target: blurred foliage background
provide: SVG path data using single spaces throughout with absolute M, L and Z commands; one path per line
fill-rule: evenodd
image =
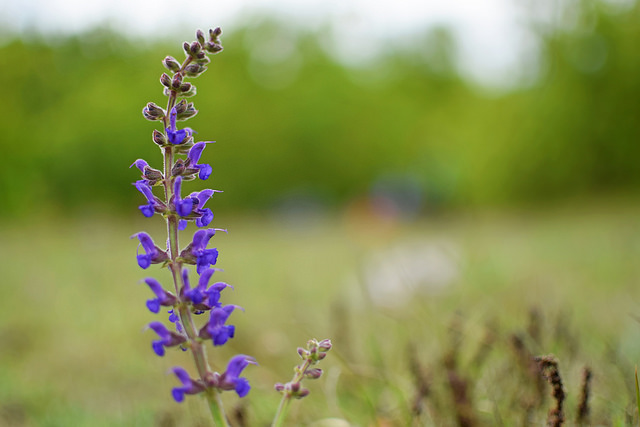
M 417 212 L 442 207 L 535 203 L 562 198 L 617 192 L 637 196 L 640 177 L 639 159 L 640 60 L 635 46 L 640 37 L 639 4 L 614 13 L 600 2 L 572 2 L 553 24 L 528 23 L 539 37 L 540 58 L 523 63 L 531 76 L 506 92 L 484 88 L 462 77 L 455 62 L 455 39 L 447 28 L 429 28 L 406 44 L 387 46 L 374 62 L 350 66 L 337 62 L 321 32 L 302 32 L 273 19 L 252 19 L 240 30 L 224 35 L 225 49 L 204 77 L 195 81 L 202 96 L 193 99 L 202 113 L 189 122 L 201 139 L 219 141 L 205 151 L 204 159 L 214 165 L 213 187 L 226 191 L 216 202 L 219 209 L 251 210 L 283 206 L 330 208 L 379 192 L 399 195 L 397 202 Z M 147 101 L 164 102 L 158 77 L 164 70 L 159 60 L 167 54 L 182 58 L 181 45 L 173 40 L 130 40 L 103 28 L 73 36 L 5 34 L 0 51 L 0 64 L 5 85 L 1 112 L 4 159 L 0 174 L 0 197 L 3 201 L 2 216 L 18 216 L 34 205 L 81 212 L 91 206 L 129 213 L 141 196 L 128 185 L 138 175 L 127 168 L 136 158 L 158 159 L 150 135 L 155 123 L 145 122 L 140 112 Z

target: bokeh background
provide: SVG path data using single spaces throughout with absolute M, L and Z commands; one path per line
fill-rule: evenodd
M 139 157 L 159 166 L 161 156 L 150 137 L 155 124 L 144 120 L 140 111 L 147 102 L 164 103 L 159 81 L 164 55 L 182 58 L 181 42 L 193 39 L 194 29 L 222 26 L 224 50 L 196 83 L 198 115 L 188 123 L 202 140 L 216 140 L 202 156 L 215 170 L 207 185 L 222 191 L 209 203 L 215 214 L 214 226 L 230 229 L 228 235 L 216 236 L 222 279 L 236 286 L 225 301 L 243 306 L 247 312 L 233 314 L 239 336 L 210 357 L 218 370 L 237 351 L 256 356 L 261 366 L 248 372 L 255 390 L 244 407 L 229 395 L 229 405 L 252 425 L 265 425 L 278 402 L 272 383 L 287 380 L 296 361 L 295 348 L 310 338 L 333 338 L 337 348 L 326 363 L 327 374 L 292 414 L 293 426 L 332 416 L 357 425 L 455 425 L 456 415 L 442 359 L 454 350 L 461 360 L 458 374 L 466 378 L 477 424 L 510 424 L 523 414 L 544 421 L 546 406 L 528 412 L 517 381 L 503 375 L 516 369 L 511 338 L 520 332 L 533 355 L 554 352 L 566 367 L 569 404 L 576 404 L 582 365 L 594 368 L 592 419 L 598 422 L 635 422 L 633 368 L 640 355 L 637 313 L 640 278 L 640 54 L 640 5 L 634 0 L 454 1 L 448 6 L 427 2 L 225 2 L 221 4 L 157 2 L 40 2 L 0 2 L 1 145 L 0 190 L 0 266 L 4 275 L 0 296 L 0 425 L 199 425 L 207 418 L 198 399 L 179 405 L 170 400 L 169 390 L 177 381 L 166 373 L 173 364 L 190 364 L 181 351 L 159 359 L 148 349 L 152 334 L 143 327 L 156 317 L 144 310 L 150 291 L 137 282 L 146 275 L 135 264 L 136 244 L 127 237 L 143 229 L 163 241 L 161 220 L 140 218 L 141 195 L 131 186 L 138 174 L 127 167 Z M 430 392 L 422 396 L 416 362 L 426 371 Z M 481 348 L 492 349 L 483 365 L 474 365 Z M 148 273 L 167 282 L 166 270 Z

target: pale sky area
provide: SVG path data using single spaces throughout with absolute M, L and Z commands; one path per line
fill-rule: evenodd
M 366 61 L 374 54 L 381 41 L 407 39 L 430 25 L 445 24 L 453 27 L 460 50 L 458 61 L 463 72 L 481 82 L 491 84 L 509 83 L 509 77 L 517 73 L 524 63 L 535 62 L 535 40 L 523 25 L 534 4 L 538 14 L 541 6 L 555 3 L 517 0 L 379 0 L 230 0 L 210 1 L 126 0 L 0 0 L 0 23 L 5 32 L 15 30 L 23 31 L 37 26 L 42 32 L 67 33 L 77 32 L 107 22 L 117 29 L 133 35 L 144 35 L 173 33 L 184 38 L 192 38 L 193 29 L 220 26 L 228 33 L 252 16 L 266 14 L 305 28 L 316 28 L 330 24 L 332 33 L 327 37 L 336 44 L 336 55 L 346 62 Z M 608 0 L 612 3 L 624 3 L 624 0 Z

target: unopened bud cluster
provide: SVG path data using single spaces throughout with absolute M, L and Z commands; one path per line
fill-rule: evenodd
M 295 398 L 299 399 L 305 397 L 310 393 L 308 389 L 302 387 L 302 381 L 304 378 L 309 379 L 316 379 L 320 378 L 323 372 L 321 368 L 315 368 L 311 367 L 326 357 L 327 353 L 332 347 L 331 341 L 327 339 L 319 341 L 313 339 L 308 341 L 306 349 L 299 347 L 297 351 L 303 362 L 294 368 L 294 378 L 289 382 L 285 384 L 280 383 L 276 383 L 274 387 L 276 391 L 280 392 L 286 398 Z

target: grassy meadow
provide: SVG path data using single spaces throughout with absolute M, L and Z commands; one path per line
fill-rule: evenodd
M 357 426 L 456 425 L 467 409 L 472 425 L 543 425 L 552 402 L 549 386 L 532 374 L 523 355 L 555 354 L 566 392 L 565 415 L 569 426 L 575 422 L 583 366 L 593 370 L 589 403 L 591 425 L 637 425 L 632 371 L 640 358 L 639 290 L 640 268 L 640 202 L 606 200 L 527 211 L 466 211 L 465 215 L 443 213 L 408 223 L 379 217 L 357 206 L 325 217 L 281 218 L 277 216 L 233 217 L 219 211 L 213 225 L 228 228 L 230 233 L 216 235 L 213 241 L 220 251 L 218 279 L 235 286 L 223 293 L 223 302 L 242 305 L 246 312 L 236 311 L 229 322 L 237 326 L 236 337 L 222 348 L 208 349 L 212 366 L 221 370 L 233 353 L 253 354 L 261 365 L 245 370 L 253 389 L 242 402 L 231 392 L 224 396 L 234 425 L 267 426 L 280 399 L 272 384 L 289 380 L 298 358 L 295 349 L 311 338 L 332 338 L 335 347 L 322 364 L 326 374 L 318 381 L 307 383 L 312 395 L 293 404 L 289 425 L 306 425 L 333 416 Z M 142 272 L 135 263 L 136 243 L 127 237 L 144 229 L 161 241 L 163 230 L 159 220 L 88 213 L 75 219 L 51 218 L 23 220 L 4 225 L 0 233 L 1 267 L 5 277 L 0 300 L 0 426 L 205 426 L 208 414 L 203 400 L 193 396 L 180 405 L 171 400 L 170 391 L 178 382 L 168 369 L 178 364 L 192 370 L 189 355 L 175 349 L 160 359 L 151 350 L 152 333 L 144 325 L 167 314 L 153 315 L 143 305 L 152 294 L 139 280 L 150 274 L 168 285 L 169 273 L 156 266 Z

